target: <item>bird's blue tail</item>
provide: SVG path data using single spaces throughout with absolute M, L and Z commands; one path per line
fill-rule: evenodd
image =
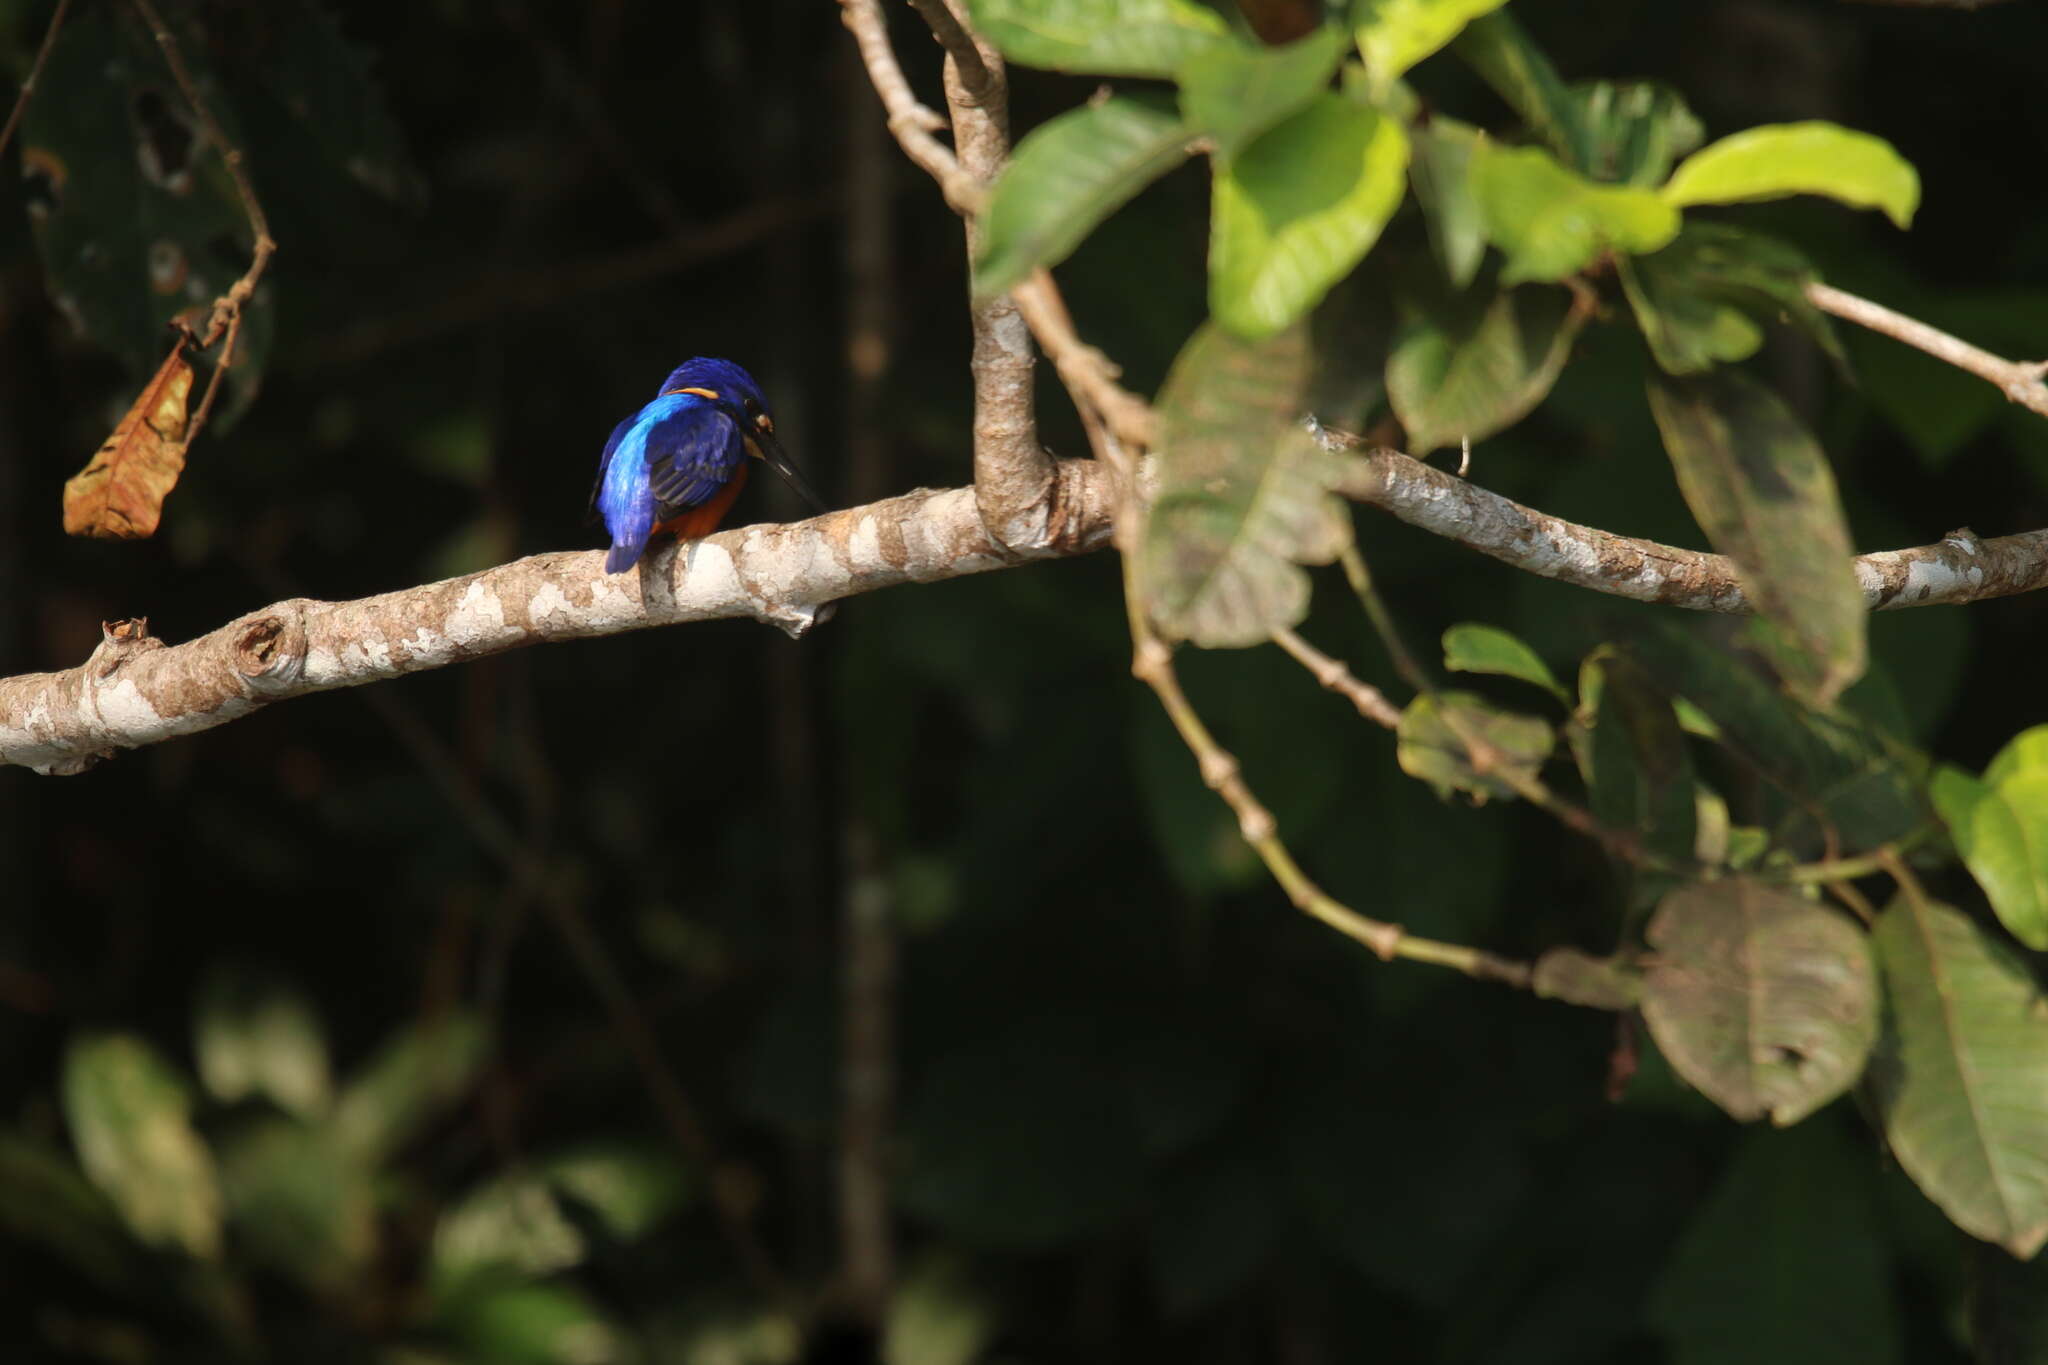
M 645 539 L 637 543 L 614 544 L 607 556 L 605 563 L 606 572 L 614 574 L 624 572 L 632 568 L 638 560 L 645 547 Z

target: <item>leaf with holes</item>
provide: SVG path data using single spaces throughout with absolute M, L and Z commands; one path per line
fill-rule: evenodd
M 1234 154 L 1238 149 L 1302 107 L 1327 85 L 1343 53 L 1344 33 L 1333 27 L 1323 27 L 1294 43 L 1276 48 L 1219 45 L 1195 56 L 1180 70 L 1181 108 L 1193 130 L 1214 138 L 1225 157 Z
M 1455 691 L 1418 696 L 1404 711 L 1398 733 L 1397 760 L 1403 771 L 1432 785 L 1442 797 L 1457 789 L 1483 800 L 1489 797 L 1513 798 L 1535 775 L 1555 744 L 1551 726 L 1540 718 L 1500 710 L 1479 696 Z
M 1853 549 L 1832 472 L 1819 446 L 1778 395 L 1738 371 L 1718 370 L 1697 377 L 1650 376 L 1650 404 L 1688 506 L 1714 546 L 1734 560 L 1757 612 L 1787 635 L 1794 649 L 1780 653 L 1779 662 L 1792 665 L 1786 681 L 1801 698 L 1823 710 L 1865 670 L 1867 612 L 1851 561 Z
M 1060 115 L 1025 137 L 995 183 L 982 221 L 973 281 L 977 299 L 986 300 L 1016 286 L 1035 268 L 1058 264 L 1099 224 L 1147 186 L 1186 159 L 1191 132 L 1163 102 L 1147 97 L 1119 96 Z
M 1805 297 L 1805 286 L 1819 277 L 1801 253 L 1774 239 L 1724 224 L 1689 221 L 1673 242 L 1658 253 L 1621 261 L 1621 281 L 1635 317 L 1659 365 L 1672 375 L 1703 372 L 1718 363 L 1745 359 L 1762 347 L 1763 324 L 1784 319 L 1799 327 L 1841 365 L 1847 362 L 1830 320 Z
M 1797 1122 L 1848 1089 L 1862 1072 L 1879 1027 L 1878 987 L 1868 939 L 1856 925 L 1835 910 L 1786 890 L 1738 877 L 1685 886 L 1664 897 L 1647 929 L 1651 957 L 1644 981 L 1643 1013 L 1658 1046 L 1681 1076 L 1734 1117 L 1745 1122 L 1768 1115 L 1779 1127 Z
M 1909 226 L 1920 197 L 1918 172 L 1885 140 L 1823 121 L 1759 126 L 1724 137 L 1682 161 L 1660 193 L 1673 206 L 1749 202 L 1804 194 L 1825 195 L 1857 208 L 1880 208 L 1902 229 Z
M 1219 322 L 1245 337 L 1271 336 L 1304 315 L 1367 254 L 1401 201 L 1409 152 L 1406 135 L 1397 122 L 1335 93 L 1324 93 L 1216 167 L 1209 264 L 1211 312 Z
M 1889 1004 L 1886 1033 L 1870 1071 L 1880 1125 L 1895 1158 L 1923 1192 L 1963 1230 L 2027 1259 L 2048 1239 L 2048 1053 L 2048 1004 L 2028 967 L 1953 907 L 1903 894 L 1883 912 L 1874 935 Z
M 1197 54 L 1232 41 L 1219 14 L 1194 0 L 968 0 L 968 11 L 977 29 L 1009 59 L 1026 65 L 1087 74 L 1170 77 Z
M 222 1202 L 211 1154 L 190 1120 L 190 1099 L 186 1082 L 142 1039 L 124 1033 L 80 1036 L 71 1043 L 64 1061 L 63 1104 L 72 1139 L 87 1175 L 108 1196 L 139 1240 L 155 1246 L 179 1248 L 196 1257 L 215 1258 L 221 1249 Z
M 1500 277 L 1504 284 L 1561 279 L 1586 269 L 1605 251 L 1636 255 L 1661 249 L 1675 237 L 1681 224 L 1679 213 L 1653 191 L 1631 186 L 1606 186 L 1584 178 L 1540 148 L 1504 148 L 1488 144 L 1474 158 L 1475 187 L 1490 239 L 1508 255 Z
M 1305 328 L 1295 328 L 1263 342 L 1243 342 L 1212 324 L 1202 328 L 1181 352 L 1160 395 L 1159 487 L 1146 519 L 1138 580 L 1146 609 L 1164 634 L 1214 648 L 1258 644 L 1279 628 L 1295 626 L 1306 612 L 1310 586 L 1299 564 L 1329 563 L 1350 543 L 1349 513 L 1331 491 L 1357 463 L 1355 456 L 1321 450 L 1296 421 L 1310 366 Z
M 1462 297 L 1444 299 L 1408 323 L 1397 337 L 1387 363 L 1387 392 L 1393 408 L 1409 435 L 1409 450 L 1418 457 L 1465 439 L 1482 440 L 1518 422 L 1544 399 L 1562 371 L 1589 310 L 1575 306 L 1567 290 L 1537 288 L 1505 290 L 1480 287 Z

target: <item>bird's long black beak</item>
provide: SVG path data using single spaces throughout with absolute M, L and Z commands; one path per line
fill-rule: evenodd
M 779 474 L 785 481 L 816 513 L 823 514 L 829 510 L 801 471 L 791 460 L 772 431 L 756 427 L 750 437 L 757 454 Z

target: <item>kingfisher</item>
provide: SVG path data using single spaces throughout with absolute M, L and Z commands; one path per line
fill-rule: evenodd
M 653 535 L 666 532 L 683 541 L 711 534 L 747 483 L 749 457 L 763 459 L 818 513 L 827 509 L 779 444 L 772 417 L 757 383 L 745 369 L 723 358 L 696 357 L 670 372 L 654 399 L 618 424 L 605 445 L 591 502 L 610 532 L 612 544 L 604 566 L 609 573 L 621 573 L 635 566 Z

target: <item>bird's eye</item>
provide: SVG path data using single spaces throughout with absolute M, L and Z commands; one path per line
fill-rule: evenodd
M 772 420 L 758 401 L 750 398 L 744 401 L 745 410 L 759 431 L 772 433 L 774 428 Z

